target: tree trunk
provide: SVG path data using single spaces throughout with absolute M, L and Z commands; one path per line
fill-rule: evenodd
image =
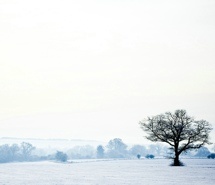
M 175 155 L 173 166 L 181 166 L 181 164 L 179 158 L 179 154 L 177 152 Z

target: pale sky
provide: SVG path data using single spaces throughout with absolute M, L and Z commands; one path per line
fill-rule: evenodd
M 116 137 L 121 138 L 126 142 L 135 143 L 144 143 L 143 132 L 139 127 L 138 122 L 146 117 L 178 109 L 186 109 L 189 115 L 193 116 L 197 119 L 204 119 L 212 123 L 215 129 L 215 0 L 209 0 L 73 0 L 0 0 L 0 137 L 60 138 L 73 139 L 86 139 L 107 141 Z M 211 133 L 212 140 L 215 144 L 215 130 Z

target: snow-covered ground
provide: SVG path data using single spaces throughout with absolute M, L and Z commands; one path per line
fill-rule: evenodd
M 171 161 L 166 159 L 155 159 L 151 160 L 144 159 L 140 160 L 110 160 L 76 161 L 69 163 L 40 162 L 18 163 L 14 163 L 0 164 L 0 185 L 182 185 L 214 185 L 215 181 L 215 160 L 203 159 L 185 159 L 181 160 L 187 165 L 183 167 L 170 167 L 169 165 Z

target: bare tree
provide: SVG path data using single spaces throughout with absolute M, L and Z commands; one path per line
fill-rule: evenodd
M 135 145 L 133 146 L 129 149 L 129 153 L 133 156 L 137 156 L 139 154 L 141 156 L 147 155 L 146 154 L 147 152 L 145 151 L 147 151 L 145 146 L 139 145 Z
M 66 162 L 68 158 L 67 154 L 60 151 L 57 151 L 55 155 L 55 158 L 57 161 Z
M 29 160 L 30 157 L 32 152 L 35 148 L 32 144 L 24 142 L 22 142 L 20 148 L 21 154 L 24 160 Z
M 16 144 L 11 145 L 11 146 L 7 144 L 3 145 L 1 145 L 0 148 L 0 163 L 3 162 L 9 162 L 18 160 L 18 156 L 19 146 Z
M 0 148 L 0 163 L 10 162 L 11 161 L 10 154 L 10 146 L 7 144 L 3 144 L 5 145 L 1 145 Z
M 127 145 L 121 140 L 123 139 L 117 138 L 114 139 L 109 141 L 107 146 L 106 146 L 108 149 L 108 153 L 107 151 L 108 157 L 115 158 L 124 158 L 127 152 Z
M 16 160 L 18 157 L 18 153 L 20 149 L 18 145 L 16 144 L 12 144 L 14 145 L 10 146 L 10 151 L 12 160 Z
M 97 158 L 104 158 L 104 151 L 105 151 L 103 146 L 102 145 L 98 145 L 97 148 Z
M 174 154 L 174 159 L 173 166 L 178 166 L 182 165 L 179 159 L 180 154 L 189 150 L 193 149 L 197 149 L 201 147 L 206 144 L 210 144 L 209 141 L 209 134 L 212 129 L 211 125 L 207 121 L 203 120 L 196 120 L 192 117 L 188 116 L 185 110 L 177 110 L 173 113 L 167 112 L 164 114 L 149 117 L 140 122 L 141 128 L 148 134 L 146 138 L 154 142 L 163 142 L 169 144 Z

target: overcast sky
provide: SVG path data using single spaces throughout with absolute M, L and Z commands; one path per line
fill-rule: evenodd
M 215 0 L 209 0 L 68 0 L 0 0 L 0 137 L 60 138 L 73 139 L 89 139 L 107 141 L 116 137 L 122 138 L 125 142 L 136 143 L 144 143 L 143 133 L 137 123 L 145 117 L 179 109 L 186 109 L 188 114 L 198 119 L 204 119 L 215 125 Z M 215 130 L 211 133 L 213 143 L 215 141 Z

